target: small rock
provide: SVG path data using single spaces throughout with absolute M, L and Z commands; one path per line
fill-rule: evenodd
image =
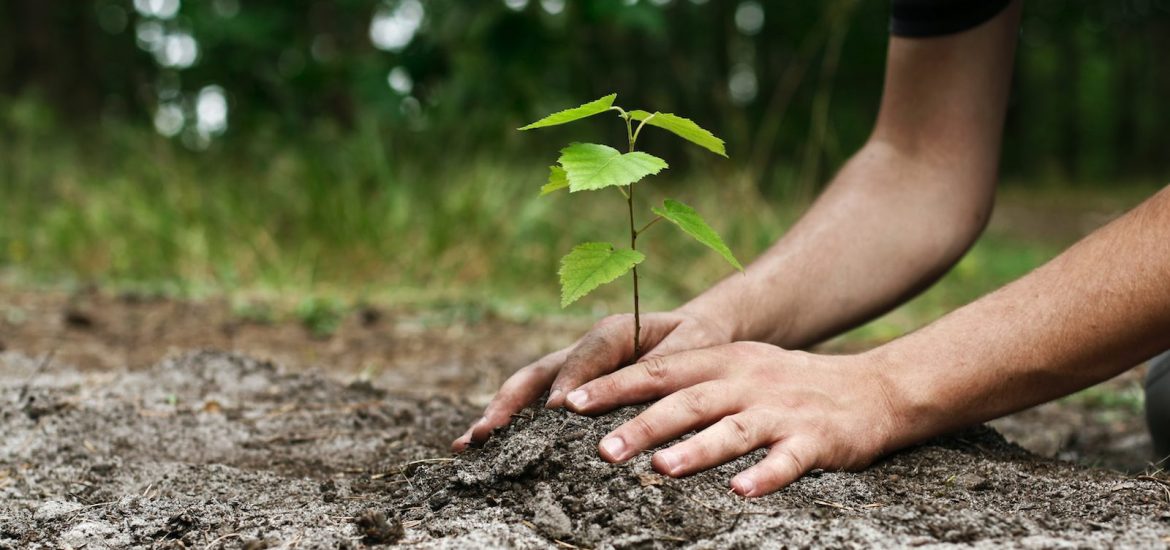
M 129 535 L 121 532 L 112 524 L 99 521 L 87 521 L 78 524 L 61 535 L 58 541 L 62 546 L 68 547 L 93 549 L 110 548 L 120 548 L 129 546 L 131 541 Z
M 360 534 L 363 536 L 362 542 L 368 545 L 393 544 L 404 536 L 404 529 L 401 523 L 396 517 L 388 520 L 384 513 L 380 511 L 371 510 L 363 513 L 354 519 Z
M 83 506 L 76 502 L 54 501 L 47 501 L 35 510 L 33 518 L 37 521 L 50 521 L 70 513 L 80 510 Z
M 431 496 L 428 500 L 428 504 L 433 511 L 438 511 L 450 503 L 451 497 L 446 490 L 440 490 Z
M 954 481 L 957 485 L 969 491 L 983 491 L 991 488 L 991 482 L 986 478 L 974 473 L 966 473 L 957 477 Z

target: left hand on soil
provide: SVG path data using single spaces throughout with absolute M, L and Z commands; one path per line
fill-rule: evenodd
M 761 496 L 788 485 L 813 469 L 839 470 L 864 468 L 889 449 L 884 449 L 896 426 L 879 365 L 864 363 L 859 356 L 825 356 L 789 351 L 763 343 L 740 342 L 644 361 L 585 384 L 567 396 L 567 408 L 581 414 L 599 414 L 620 406 L 662 398 L 635 418 L 610 433 L 599 444 L 601 457 L 612 462 L 623 462 L 644 451 L 701 428 L 693 437 L 653 454 L 652 465 L 660 473 L 674 477 L 692 474 L 722 464 L 759 448 L 769 449 L 766 458 L 732 478 L 731 489 L 743 496 Z

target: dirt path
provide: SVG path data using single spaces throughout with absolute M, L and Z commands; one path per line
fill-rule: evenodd
M 332 548 L 391 543 L 420 547 L 750 547 L 769 546 L 858 547 L 949 544 L 1102 547 L 1170 544 L 1170 482 L 1083 468 L 1030 455 L 987 430 L 966 433 L 895 455 L 862 473 L 823 473 L 808 477 L 783 492 L 749 502 L 726 493 L 726 480 L 751 457 L 691 478 L 671 481 L 650 472 L 647 455 L 619 467 L 599 461 L 592 449 L 600 435 L 635 412 L 628 410 L 596 419 L 534 409 L 483 448 L 453 459 L 445 448 L 475 410 L 443 398 L 391 393 L 365 383 L 344 384 L 317 373 L 288 371 L 269 363 L 217 352 L 186 354 L 149 368 L 116 372 L 82 371 L 8 351 L 0 357 L 0 548 L 117 547 L 228 548 Z

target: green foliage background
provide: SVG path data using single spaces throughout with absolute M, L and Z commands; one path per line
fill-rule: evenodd
M 178 71 L 163 68 L 135 42 L 135 29 L 143 19 L 130 0 L 56 2 L 10 0 L 0 5 L 0 91 L 8 98 L 34 95 L 57 115 L 52 123 L 74 128 L 111 119 L 148 125 L 160 90 L 173 87 L 189 94 L 210 83 L 226 88 L 231 106 L 231 130 L 224 143 L 334 131 L 347 134 L 370 121 L 402 137 L 393 144 L 395 157 L 442 151 L 527 153 L 532 144 L 503 132 L 537 116 L 617 89 L 628 105 L 654 105 L 659 111 L 684 113 L 728 140 L 728 148 L 763 176 L 761 185 L 782 187 L 793 178 L 814 186 L 865 138 L 874 115 L 882 77 L 888 6 L 884 1 L 762 2 L 763 26 L 752 35 L 738 30 L 734 19 L 741 2 L 567 0 L 555 16 L 535 0 L 516 11 L 497 1 L 426 0 L 422 25 L 406 47 L 396 53 L 376 49 L 368 36 L 372 16 L 379 10 L 393 10 L 400 1 L 217 0 L 181 2 L 178 14 L 163 26 L 191 33 L 199 41 L 199 59 L 192 67 Z M 1144 175 L 1163 166 L 1166 121 L 1170 120 L 1170 71 L 1157 70 L 1170 46 L 1170 4 L 1160 0 L 1027 1 L 1007 144 L 1006 174 L 1033 177 L 1069 177 L 1086 180 Z M 737 65 L 753 69 L 758 91 L 754 100 L 740 106 L 729 99 L 728 82 Z M 392 92 L 385 82 L 392 67 L 404 67 L 415 83 L 409 96 Z M 663 139 L 656 146 L 683 148 Z
M 663 132 L 645 132 L 639 145 L 668 161 L 673 169 L 639 199 L 657 205 L 669 194 L 702 211 L 745 261 L 772 242 L 868 133 L 877 110 L 888 37 L 886 1 L 762 1 L 763 26 L 748 33 L 735 19 L 746 2 L 580 0 L 523 2 L 517 11 L 498 1 L 425 0 L 419 29 L 400 51 L 378 50 L 370 35 L 372 17 L 402 8 L 402 0 L 187 0 L 170 19 L 147 18 L 131 0 L 58 1 L 0 1 L 0 271 L 21 280 L 91 282 L 159 287 L 186 293 L 256 287 L 318 292 L 324 289 L 416 300 L 470 293 L 476 301 L 512 296 L 554 308 L 556 259 L 578 241 L 622 239 L 616 204 L 585 205 L 566 196 L 535 198 L 561 145 L 574 140 L 622 145 L 619 124 L 583 122 L 571 129 L 549 128 L 539 141 L 513 129 L 543 115 L 617 90 L 626 105 L 682 114 L 725 139 L 730 161 L 695 149 Z M 1161 0 L 1027 0 L 1006 136 L 1003 173 L 1016 189 L 1096 189 L 1133 198 L 1167 180 L 1166 139 L 1170 123 L 1170 74 L 1163 59 L 1170 48 L 1170 4 Z M 682 239 L 650 239 L 647 255 L 674 259 L 647 272 L 646 294 L 650 305 L 672 305 L 729 272 L 725 264 Z M 991 237 L 949 278 L 968 278 L 940 303 L 949 304 L 1026 271 L 1058 249 L 1045 243 Z M 187 128 L 171 139 L 157 134 L 152 122 L 163 97 L 192 113 L 198 91 L 213 85 L 223 88 L 229 109 L 227 131 L 201 142 Z M 199 56 L 189 68 L 166 68 L 139 40 L 140 25 L 151 21 L 197 40 Z M 406 92 L 392 90 L 387 77 L 396 68 L 413 82 Z M 730 84 L 755 81 L 755 94 L 737 101 Z

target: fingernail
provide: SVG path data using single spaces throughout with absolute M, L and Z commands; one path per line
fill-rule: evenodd
M 564 392 L 560 389 L 553 389 L 550 393 L 550 395 L 546 403 L 546 408 L 554 408 L 553 402 Z
M 681 469 L 682 463 L 681 458 L 678 453 L 667 450 L 658 453 L 658 458 L 663 467 L 668 475 L 674 476 Z
M 754 480 L 749 477 L 744 476 L 742 477 L 738 477 L 732 480 L 733 487 L 736 488 L 738 493 L 743 496 L 751 496 L 756 487 Z
M 588 393 L 580 388 L 569 393 L 566 397 L 566 401 L 570 403 L 575 408 L 579 409 L 584 408 L 588 401 Z
M 625 444 L 621 438 L 616 436 L 604 439 L 600 444 L 601 450 L 608 455 L 611 460 L 618 461 L 624 460 Z

